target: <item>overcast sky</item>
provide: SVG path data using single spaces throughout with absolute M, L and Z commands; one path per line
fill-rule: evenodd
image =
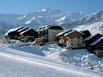
M 88 14 L 101 10 L 103 10 L 103 0 L 0 0 L 0 13 L 15 13 L 26 14 L 30 12 L 32 12 L 46 8 L 53 9 L 51 10 L 56 9 L 60 9 L 70 12 L 80 12 L 80 11 Z

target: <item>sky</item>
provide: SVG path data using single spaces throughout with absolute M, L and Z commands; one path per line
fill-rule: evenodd
M 90 14 L 97 11 L 102 10 L 103 10 L 103 0 L 0 0 L 0 13 L 7 13 L 5 14 L 11 13 L 26 14 L 32 12 L 33 12 L 46 8 L 48 8 L 52 10 L 59 9 L 70 12 L 82 12 L 88 14 Z

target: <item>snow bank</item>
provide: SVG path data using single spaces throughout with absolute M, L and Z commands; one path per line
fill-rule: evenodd
M 40 50 L 40 46 L 36 46 L 34 45 L 30 42 L 26 43 L 22 43 L 22 42 L 16 40 L 12 40 L 10 43 L 2 45 L 2 46 L 7 47 L 14 49 L 23 51 L 29 53 L 41 56 L 45 56 L 45 55 L 41 49 Z
M 58 52 L 57 50 L 56 52 L 57 49 L 52 51 L 54 51 L 54 53 L 49 54 L 45 57 L 50 58 L 51 58 L 51 59 L 65 63 L 70 64 L 77 66 L 82 67 L 86 69 L 86 68 L 97 72 L 102 72 L 103 74 L 103 58 L 99 58 L 95 55 L 94 54 L 90 54 L 86 49 L 82 49 L 72 50 L 70 51 L 64 48 L 58 48 Z M 55 47 L 56 49 L 56 46 Z

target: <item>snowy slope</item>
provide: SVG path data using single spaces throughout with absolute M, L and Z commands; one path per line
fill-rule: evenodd
M 91 23 L 93 24 L 89 24 L 85 25 L 87 24 L 81 25 L 80 25 L 74 28 L 76 30 L 80 31 L 85 30 L 89 30 L 93 35 L 97 33 L 103 34 L 103 21 L 98 21 L 100 22 Z
M 100 72 L 103 73 L 103 58 L 97 58 L 94 54 L 90 54 L 86 49 L 82 49 L 74 50 L 70 51 L 64 48 L 59 47 L 57 44 L 49 44 L 51 43 L 46 44 L 43 46 L 36 46 L 28 43 L 24 43 L 16 42 L 17 43 L 12 42 L 11 44 L 1 44 L 1 47 L 8 47 L 14 49 L 20 50 L 22 54 L 22 51 L 28 53 L 32 54 L 33 55 L 35 54 L 36 55 L 44 57 L 47 59 L 52 59 L 54 61 L 60 62 L 64 64 L 69 64 L 80 67 L 87 69 L 92 70 L 96 72 Z M 19 52 L 14 52 L 17 53 Z M 14 53 L 13 51 L 12 53 Z
M 102 74 L 86 70 L 80 68 L 74 67 L 70 65 L 68 67 L 66 64 L 66 66 L 62 64 L 58 63 L 60 64 L 53 62 L 51 62 L 42 58 L 43 57 L 40 57 L 33 55 L 23 52 L 21 54 L 21 51 L 16 50 L 8 48 L 0 48 L 0 68 L 3 70 L 0 70 L 0 77 L 19 77 L 17 76 L 22 77 L 92 77 L 90 76 L 97 77 L 102 77 Z M 19 52 L 17 53 L 15 53 L 15 52 Z M 13 52 L 14 52 L 13 54 L 12 52 Z

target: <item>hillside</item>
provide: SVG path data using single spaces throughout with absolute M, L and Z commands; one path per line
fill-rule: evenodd
M 40 26 L 47 25 L 47 24 L 56 25 L 60 25 L 64 28 L 66 27 L 61 25 L 68 22 L 70 22 L 75 21 L 84 17 L 86 16 L 82 13 L 80 12 L 71 13 L 60 10 L 55 10 L 45 9 L 41 9 L 43 10 L 36 11 L 32 13 L 29 13 L 25 15 L 15 14 L 0 14 L 0 30 L 2 29 L 7 31 L 8 29 L 19 26 L 28 26 L 33 28 L 36 29 Z M 68 24 L 68 28 L 70 27 Z M 72 29 L 72 26 L 71 27 Z
M 103 21 L 97 21 L 99 22 L 95 22 L 91 24 L 88 24 L 80 25 L 74 28 L 74 30 L 79 30 L 77 31 L 85 30 L 89 30 L 93 35 L 99 33 L 103 35 Z
M 15 14 L 0 14 L 0 35 L 4 34 L 4 31 L 5 33 L 8 29 L 19 26 L 28 26 L 33 28 L 36 29 L 40 26 L 47 25 L 45 24 L 57 25 L 61 26 L 65 29 L 70 29 L 75 28 L 75 27 L 80 29 L 82 26 L 82 29 L 88 29 L 92 31 L 90 32 L 92 32 L 96 31 L 100 33 L 102 33 L 103 32 L 102 28 L 103 16 L 103 11 L 99 11 L 90 15 L 85 15 L 84 13 L 80 12 L 75 12 L 73 13 L 67 12 L 60 10 L 53 10 L 47 9 L 44 9 L 31 13 L 25 15 Z M 93 31 L 92 30 L 93 28 Z

